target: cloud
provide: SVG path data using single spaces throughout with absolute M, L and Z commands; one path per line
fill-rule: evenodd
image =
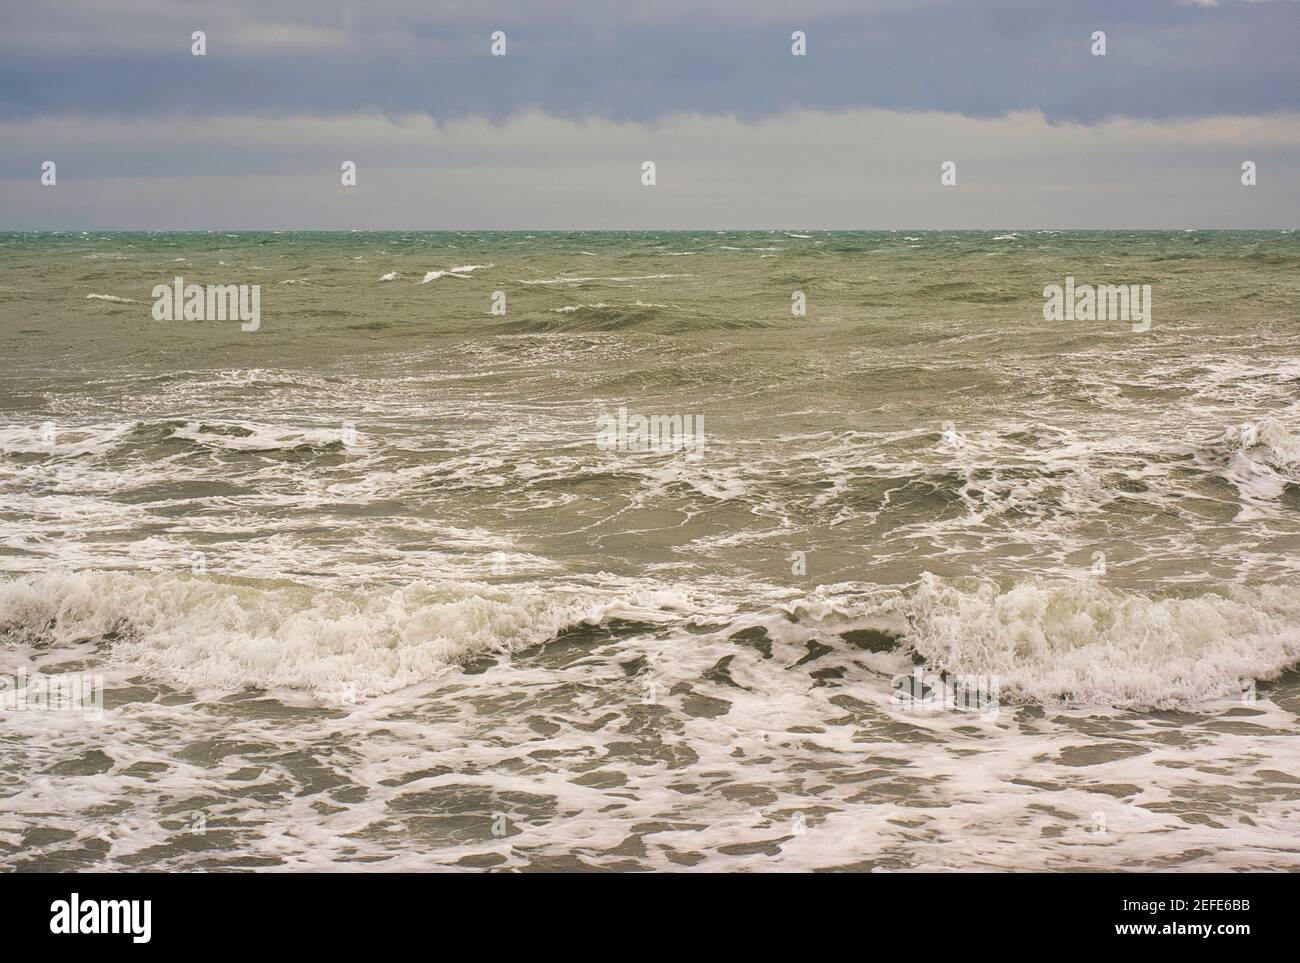
M 0 6 L 0 228 L 369 228 L 673 227 L 1293 226 L 1300 170 L 1299 4 L 1289 0 L 1182 5 L 1176 0 L 1093 0 L 1084 6 L 1027 0 L 878 0 L 867 6 L 831 0 L 674 0 L 621 4 L 598 0 L 384 0 L 370 3 L 243 0 L 12 0 Z M 959 188 L 939 192 L 936 165 L 949 158 L 959 164 Z M 1259 186 L 1243 191 L 1237 174 L 1244 159 L 1259 164 Z M 342 190 L 338 164 L 356 160 L 361 184 Z M 640 162 L 659 163 L 659 186 L 640 187 Z M 58 187 L 39 187 L 43 160 L 59 163 Z M 492 31 L 507 33 L 508 56 L 490 55 Z M 791 56 L 792 31 L 807 35 L 807 57 Z M 207 56 L 189 53 L 194 30 L 206 32 Z M 1106 56 L 1090 54 L 1095 29 L 1107 34 Z
M 1092 125 L 1051 123 L 1036 110 L 978 119 L 951 113 L 855 109 L 843 111 L 793 110 L 749 123 L 730 115 L 679 114 L 651 122 L 575 119 L 528 111 L 497 124 L 478 117 L 440 122 L 426 115 L 263 118 L 248 116 L 156 122 L 51 118 L 0 123 L 5 179 L 0 181 L 1 229 L 399 229 L 881 227 L 1292 227 L 1300 204 L 1300 116 L 1222 116 L 1163 122 L 1120 119 Z M 1242 188 L 1239 165 L 1247 159 L 1259 164 L 1259 186 Z M 938 170 L 945 159 L 957 162 L 958 186 L 941 188 Z M 342 187 L 339 166 L 348 159 L 358 163 L 358 187 Z M 58 186 L 40 186 L 40 162 L 58 162 Z M 639 176 L 644 159 L 658 164 L 658 186 L 642 187 Z
M 187 2 L 82 0 L 66 4 L 10 0 L 0 11 L 0 119 L 69 115 L 130 119 L 251 114 L 265 116 L 431 113 L 441 119 L 472 116 L 501 120 L 529 107 L 560 117 L 648 121 L 680 113 L 730 114 L 751 121 L 797 109 L 939 110 L 980 117 L 1039 109 L 1052 121 L 1094 122 L 1117 116 L 1171 118 L 1300 110 L 1300 63 L 1293 46 L 1300 29 L 1300 4 L 1287 2 L 1181 6 L 1171 0 L 1097 0 L 1084 6 L 1025 0 L 883 0 L 869 5 L 814 0 L 794 6 L 783 0 L 661 0 L 613 5 L 604 0 L 475 0 L 324 3 L 314 0 Z M 499 29 L 508 35 L 509 55 L 490 57 L 490 33 Z M 795 28 L 808 34 L 807 57 L 790 56 L 790 35 Z M 206 31 L 208 56 L 190 56 L 190 34 Z M 1091 33 L 1107 31 L 1107 56 L 1090 56 Z

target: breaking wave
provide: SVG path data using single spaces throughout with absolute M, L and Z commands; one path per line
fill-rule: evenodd
M 614 622 L 655 623 L 668 620 L 683 601 L 669 591 L 620 594 L 575 589 L 499 587 L 470 582 L 413 582 L 402 587 L 322 589 L 287 583 L 267 583 L 122 572 L 83 572 L 51 575 L 0 583 L 0 635 L 6 642 L 57 648 L 93 641 L 110 645 L 109 663 L 195 689 L 300 689 L 326 701 L 379 695 L 430 679 L 479 654 L 512 652 L 545 642 L 570 629 Z
M 735 609 L 669 586 L 607 589 L 578 586 L 496 586 L 470 581 L 416 581 L 396 587 L 319 588 L 292 583 L 146 573 L 88 571 L 31 577 L 0 583 L 0 634 L 7 643 L 58 648 L 91 642 L 107 646 L 110 664 L 195 689 L 297 689 L 325 701 L 376 696 L 425 681 L 482 655 L 517 653 L 582 627 L 690 634 L 688 625 L 721 620 L 737 628 L 762 624 L 781 637 L 871 635 L 882 647 L 946 673 L 996 678 L 1003 698 L 1010 702 L 1161 708 L 1195 705 L 1240 695 L 1254 681 L 1271 680 L 1300 661 L 1300 592 L 1295 585 L 1228 586 L 1195 594 L 1156 596 L 1112 589 L 1097 581 L 1029 580 L 1006 585 L 973 579 L 945 580 L 928 574 L 908 590 L 843 584 L 739 617 Z
M 1233 586 L 1194 595 L 1157 597 L 1114 589 L 1094 581 L 1024 581 L 1005 588 L 991 582 L 973 583 L 948 582 L 926 575 L 902 605 L 910 624 L 906 640 L 926 663 L 953 673 L 998 676 L 1003 693 L 1023 701 L 1166 708 L 1240 695 L 1249 681 L 1273 679 L 1300 660 L 1300 585 L 1274 584 L 1253 588 Z

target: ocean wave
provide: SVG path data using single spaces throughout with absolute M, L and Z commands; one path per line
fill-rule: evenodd
M 1194 595 L 1161 597 L 1119 590 L 1096 580 L 1064 581 L 1030 580 L 1004 587 L 990 581 L 947 581 L 928 574 L 897 606 L 910 622 L 905 640 L 928 665 L 951 673 L 998 677 L 1002 693 L 1020 701 L 1165 708 L 1239 696 L 1252 680 L 1271 680 L 1300 661 L 1300 585 L 1272 584 L 1252 588 L 1232 585 Z
M 131 433 L 134 423 L 98 424 L 71 427 L 62 426 L 52 421 L 37 425 L 14 425 L 0 428 L 0 453 L 8 455 L 40 455 L 57 458 L 71 458 L 105 453 Z
M 851 582 L 819 587 L 814 593 L 775 605 L 767 614 L 747 620 L 772 638 L 798 642 L 811 636 L 834 647 L 836 635 L 852 648 L 876 653 L 874 671 L 909 672 L 914 665 L 948 677 L 981 679 L 998 693 L 1002 703 L 1129 709 L 1189 708 L 1253 695 L 1255 683 L 1273 680 L 1300 663 L 1300 585 L 1282 582 L 1252 586 L 1223 584 L 1177 593 L 1142 593 L 1106 585 L 1104 578 L 995 580 L 976 577 L 946 578 L 927 573 L 911 586 L 893 587 Z
M 518 651 L 551 640 L 568 630 L 617 622 L 652 625 L 676 618 L 688 607 L 675 592 L 607 592 L 549 587 L 498 587 L 472 582 L 414 582 L 403 586 L 325 590 L 295 584 L 238 582 L 213 578 L 94 571 L 46 575 L 0 583 L 0 634 L 7 642 L 42 647 L 67 647 L 97 640 L 107 646 L 110 665 L 148 674 L 191 689 L 241 690 L 247 688 L 303 690 L 324 701 L 364 699 L 428 680 L 477 655 Z
M 192 442 L 205 447 L 231 451 L 254 452 L 336 448 L 345 445 L 346 428 L 302 428 L 259 424 L 250 422 L 191 421 L 176 427 L 171 437 Z
M 693 274 L 656 274 L 652 275 L 630 276 L 572 277 L 559 277 L 544 279 L 517 280 L 516 283 L 532 285 L 575 284 L 605 281 L 618 283 L 642 280 L 656 280 L 693 277 L 698 276 Z
M 426 284 L 445 276 L 455 277 L 461 279 L 467 279 L 467 275 L 473 271 L 485 269 L 495 266 L 491 264 L 487 265 L 466 265 L 451 268 L 445 271 L 435 270 L 426 273 L 421 283 Z M 388 279 L 387 275 L 380 280 Z
M 470 581 L 413 581 L 399 586 L 317 587 L 277 580 L 259 581 L 130 572 L 85 571 L 24 577 L 0 584 L 0 635 L 6 643 L 41 648 L 100 646 L 109 667 L 151 676 L 193 690 L 285 689 L 303 691 L 324 702 L 369 698 L 428 680 L 482 656 L 519 653 L 574 632 L 598 629 L 611 636 L 631 633 L 689 633 L 692 623 L 727 624 L 726 636 L 760 635 L 787 641 L 839 639 L 880 674 L 893 675 L 915 663 L 935 672 L 993 680 L 1005 703 L 1168 709 L 1238 698 L 1300 662 L 1300 595 L 1295 584 L 1223 585 L 1191 594 L 1143 594 L 1107 586 L 1100 580 L 1021 580 L 943 579 L 928 573 L 909 589 L 855 583 L 833 586 L 747 614 L 679 587 L 655 584 L 611 588 L 568 585 L 491 585 Z
M 1210 460 L 1212 465 L 1220 465 L 1219 473 L 1237 489 L 1243 502 L 1243 517 L 1252 517 L 1269 503 L 1278 501 L 1288 489 L 1300 484 L 1300 436 L 1276 418 L 1269 417 L 1256 422 L 1229 427 L 1223 434 L 1214 438 L 1202 451 Z
M 1256 443 L 1265 449 L 1265 459 L 1275 468 L 1288 473 L 1291 477 L 1300 480 L 1300 432 L 1293 431 L 1276 418 L 1265 418 L 1256 424 Z
M 533 333 L 596 332 L 643 328 L 659 333 L 670 334 L 697 331 L 765 327 L 763 321 L 720 318 L 696 313 L 672 304 L 638 300 L 631 302 L 593 302 L 567 305 L 547 311 L 545 316 L 515 317 L 501 323 L 503 330 Z
M 637 304 L 612 304 L 600 302 L 591 304 L 571 305 L 547 313 L 560 317 L 518 318 L 503 323 L 502 327 L 508 330 L 526 332 L 560 332 L 613 331 L 645 325 L 661 319 L 665 314 L 659 307 Z
M 18 425 L 0 428 L 0 455 L 38 455 L 61 459 L 106 455 L 117 450 L 130 451 L 178 440 L 204 448 L 244 452 L 287 451 L 337 448 L 346 444 L 366 446 L 365 436 L 343 426 L 303 427 L 205 419 L 192 421 L 168 420 L 81 425 L 66 425 L 50 422 L 37 425 Z

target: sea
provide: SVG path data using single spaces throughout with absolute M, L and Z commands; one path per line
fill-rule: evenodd
M 681 871 L 1300 870 L 1300 239 L 1291 231 L 685 231 L 681 232 L 386 232 L 0 233 L 0 867 L 8 870 Z M 1048 290 L 1150 286 L 1142 318 L 1123 317 L 1115 302 L 1052 317 Z M 257 317 L 212 310 L 215 286 L 244 286 Z

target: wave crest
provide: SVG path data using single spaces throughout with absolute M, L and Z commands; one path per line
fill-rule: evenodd
M 327 702 L 372 697 L 427 680 L 481 653 L 509 653 L 548 641 L 566 630 L 615 621 L 653 623 L 672 618 L 678 599 L 670 593 L 647 592 L 621 595 L 548 588 L 497 587 L 471 582 L 418 582 L 399 587 L 372 587 L 347 590 L 120 572 L 81 572 L 34 577 L 0 584 L 0 632 L 8 641 L 42 647 L 59 647 L 108 639 L 110 664 L 150 674 L 186 688 L 233 690 L 251 688 L 304 690 Z
M 1026 581 L 1004 588 L 990 582 L 949 582 L 927 574 L 902 604 L 911 625 L 906 639 L 929 665 L 957 674 L 998 675 L 1002 691 L 1024 701 L 1079 703 L 1158 708 L 1240 695 L 1248 681 L 1273 679 L 1300 660 L 1300 591 L 1296 585 L 1275 584 L 1252 588 L 1232 586 L 1190 597 L 1154 597 L 1116 590 L 1093 581 Z

